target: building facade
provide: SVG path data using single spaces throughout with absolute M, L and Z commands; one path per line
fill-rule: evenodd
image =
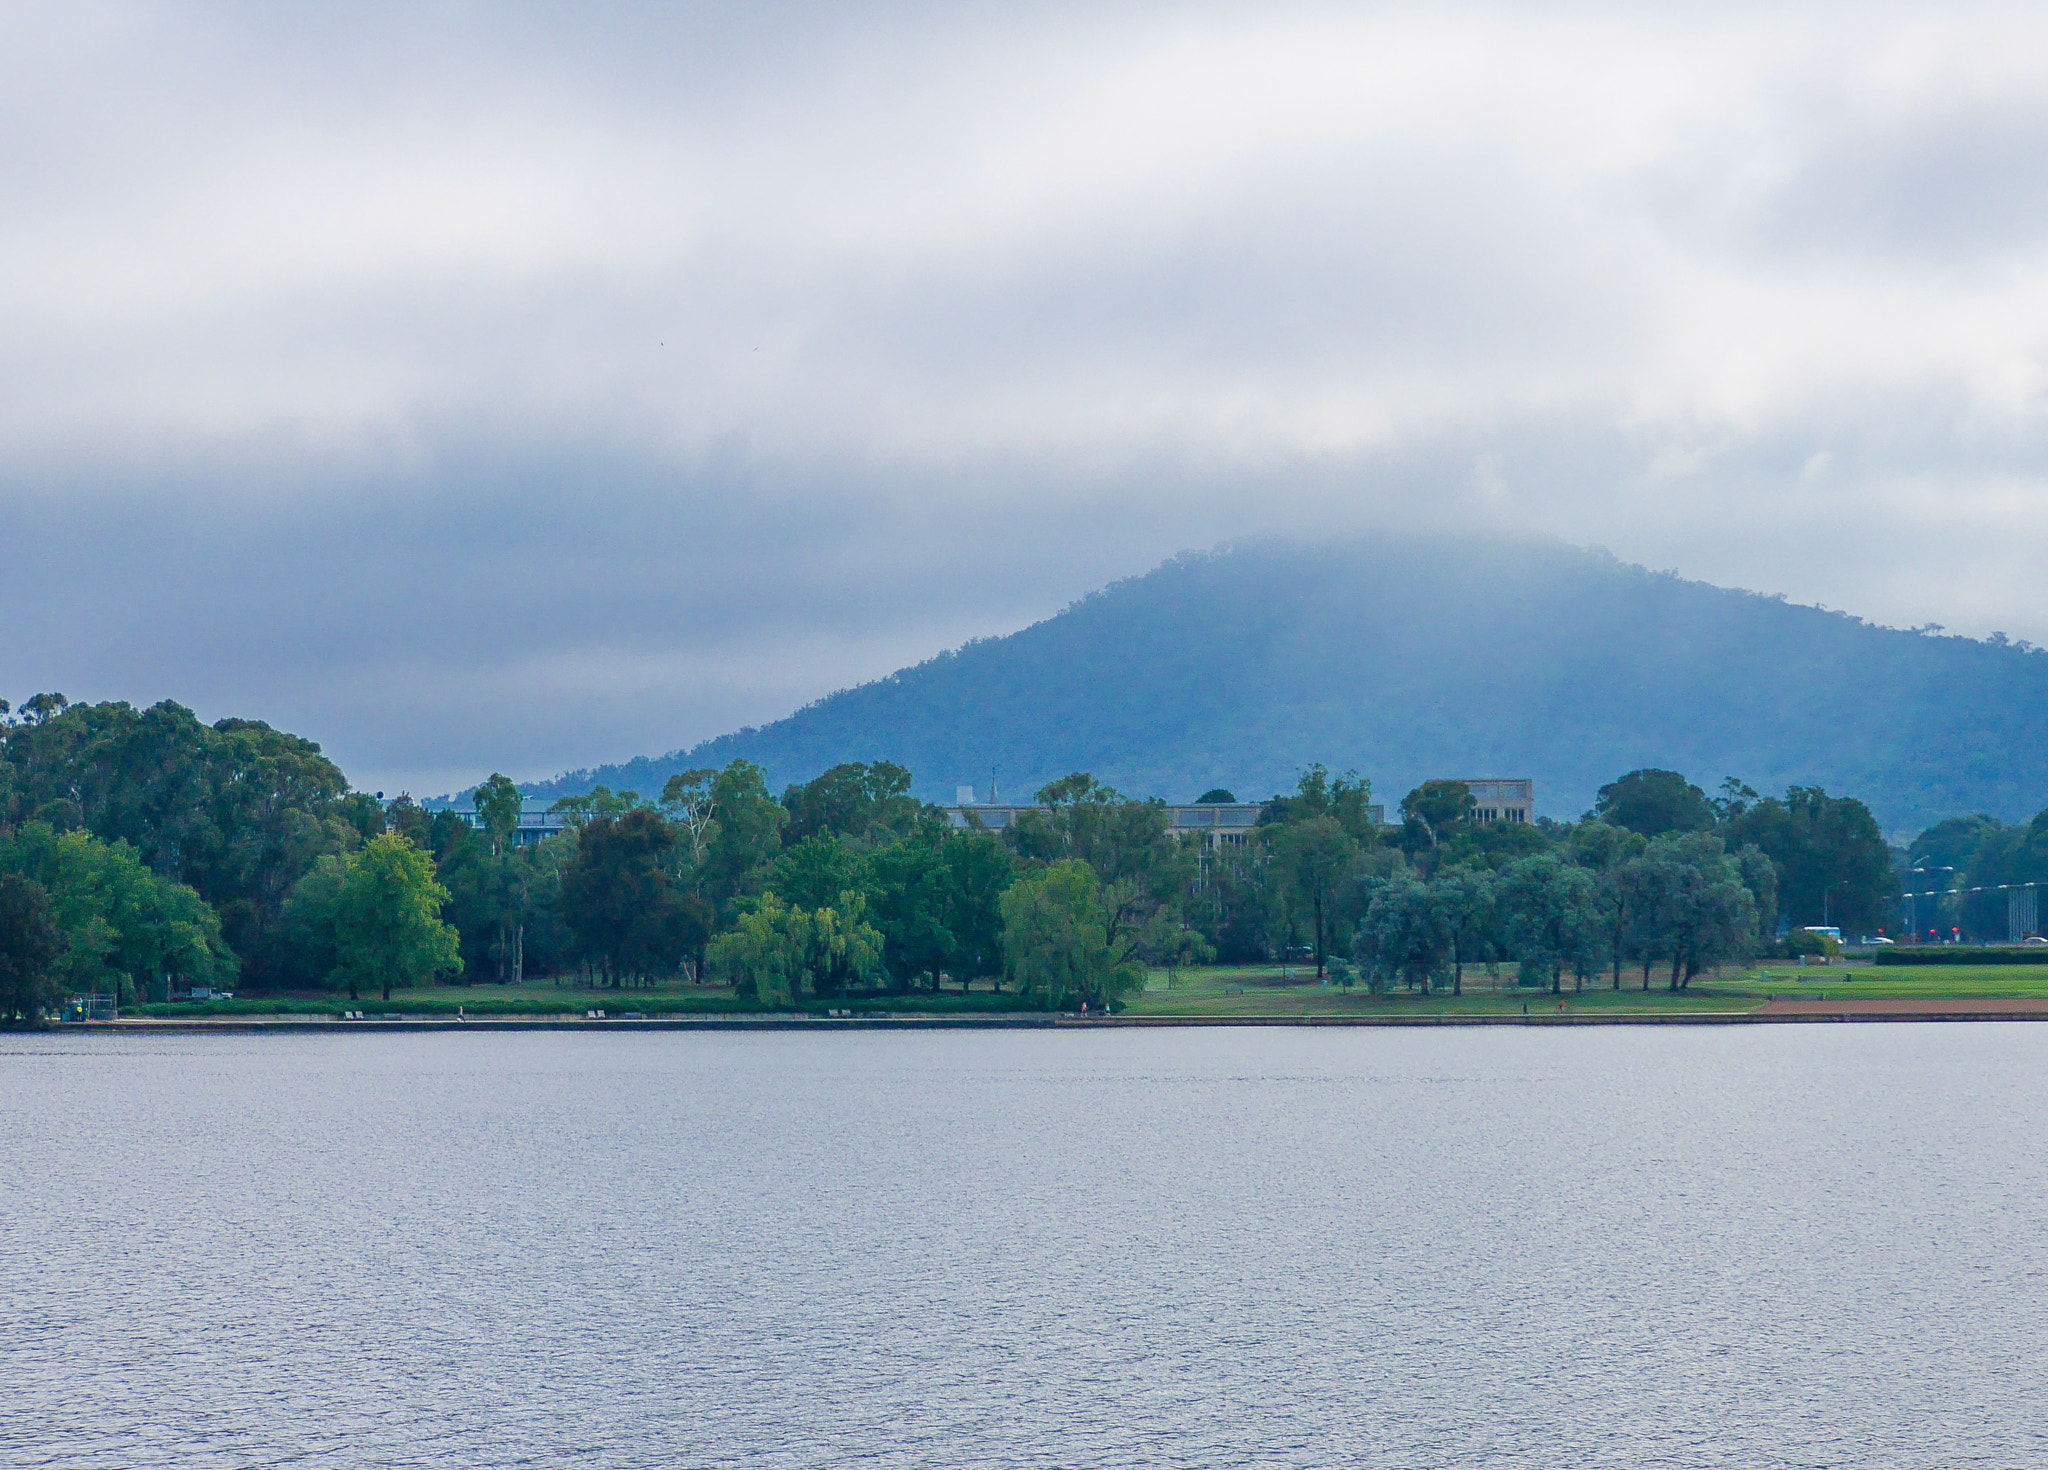
M 1210 848 L 1243 845 L 1251 829 L 1256 828 L 1265 803 L 1209 803 L 1166 806 L 1170 833 L 1177 838 L 1197 838 Z M 963 829 L 976 825 L 998 832 L 1011 826 L 1026 813 L 1051 811 L 1049 807 L 1029 805 L 960 804 L 942 808 L 951 827 Z M 1374 826 L 1384 826 L 1384 808 L 1377 805 L 1366 808 Z
M 524 846 L 536 844 L 567 829 L 567 820 L 563 814 L 546 811 L 544 804 L 530 803 L 523 808 L 518 826 L 511 835 L 514 846 Z M 482 830 L 484 824 L 479 814 L 471 808 L 454 808 L 454 814 L 476 829 Z
M 1475 804 L 1473 819 L 1475 823 L 1486 824 L 1495 822 L 1528 823 L 1534 820 L 1534 781 L 1528 778 L 1461 778 L 1473 796 Z

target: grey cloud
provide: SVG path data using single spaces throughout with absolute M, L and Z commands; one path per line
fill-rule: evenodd
M 1718 241 L 1762 266 L 1849 263 L 1924 273 L 2037 261 L 2048 244 L 2048 190 L 2041 186 L 2039 161 L 2048 146 L 2048 108 L 2032 93 L 1995 98 L 1958 98 L 1938 92 L 1895 108 L 1878 109 L 1841 98 L 1839 107 L 1818 108 L 1811 96 L 1778 99 L 1778 126 L 1758 136 L 1708 136 L 1649 171 L 1649 187 L 1672 233 L 1702 244 Z
M 2039 192 L 2029 179 L 2048 29 L 2025 10 L 1946 12 L 1967 40 L 1912 86 L 1885 80 L 1922 11 L 1408 8 L 448 5 L 299 12 L 264 6 L 27 9 L 0 74 L 0 545 L 0 693 L 165 698 L 305 729 L 373 786 L 442 790 L 494 766 L 524 776 L 686 744 L 963 640 L 1016 626 L 1176 550 L 1261 531 L 1345 530 L 1393 520 L 1542 529 L 1656 564 L 1882 616 L 2047 639 L 2028 570 L 2047 549 Z

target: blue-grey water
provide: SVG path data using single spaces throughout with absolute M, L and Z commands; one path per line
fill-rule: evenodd
M 1719 1029 L 1006 1033 L 348 1035 L 271 1038 L 0 1037 L 0 1463 L 10 1466 L 2040 1466 L 2048 1457 L 2048 1025 L 1880 1025 Z

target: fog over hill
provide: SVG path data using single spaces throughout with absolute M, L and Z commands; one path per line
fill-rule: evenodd
M 1555 542 L 1383 537 L 1321 544 L 1261 542 L 1184 556 L 1087 597 L 1057 615 L 1006 637 L 983 640 L 686 751 L 566 775 L 526 788 L 539 797 L 577 793 L 599 783 L 655 794 L 671 772 L 747 757 L 764 765 L 776 790 L 842 761 L 888 759 L 909 766 L 926 798 L 949 801 L 959 784 L 1020 799 L 1054 776 L 1085 769 L 1131 794 L 1185 800 L 1218 785 L 1251 799 L 1291 786 L 1296 770 L 1313 761 L 1366 774 L 1389 805 L 1429 776 L 1534 776 L 1541 813 L 1573 818 L 1614 775 L 1645 764 L 1678 769 L 1709 789 L 1730 774 L 1768 792 L 1796 782 L 1863 797 L 1893 834 L 1979 809 L 2015 821 L 2048 805 L 2048 774 L 2036 753 L 2048 724 L 2048 653 L 2017 644 L 1879 627 L 1845 614 L 1684 579 Z

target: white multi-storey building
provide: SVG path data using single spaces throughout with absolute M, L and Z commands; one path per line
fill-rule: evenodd
M 1171 804 L 1166 807 L 1171 834 L 1177 838 L 1199 837 L 1207 847 L 1237 846 L 1244 843 L 1248 834 L 1257 824 L 1265 803 L 1243 802 L 1235 803 Z M 1050 811 L 1045 806 L 972 804 L 965 802 L 943 808 L 951 827 L 966 828 L 976 824 L 992 830 L 1002 830 L 1014 824 L 1025 813 Z M 1366 809 L 1374 826 L 1384 825 L 1384 807 L 1375 804 Z
M 1474 798 L 1473 821 L 1483 824 L 1497 822 L 1528 823 L 1534 820 L 1534 781 L 1528 778 L 1461 778 Z

